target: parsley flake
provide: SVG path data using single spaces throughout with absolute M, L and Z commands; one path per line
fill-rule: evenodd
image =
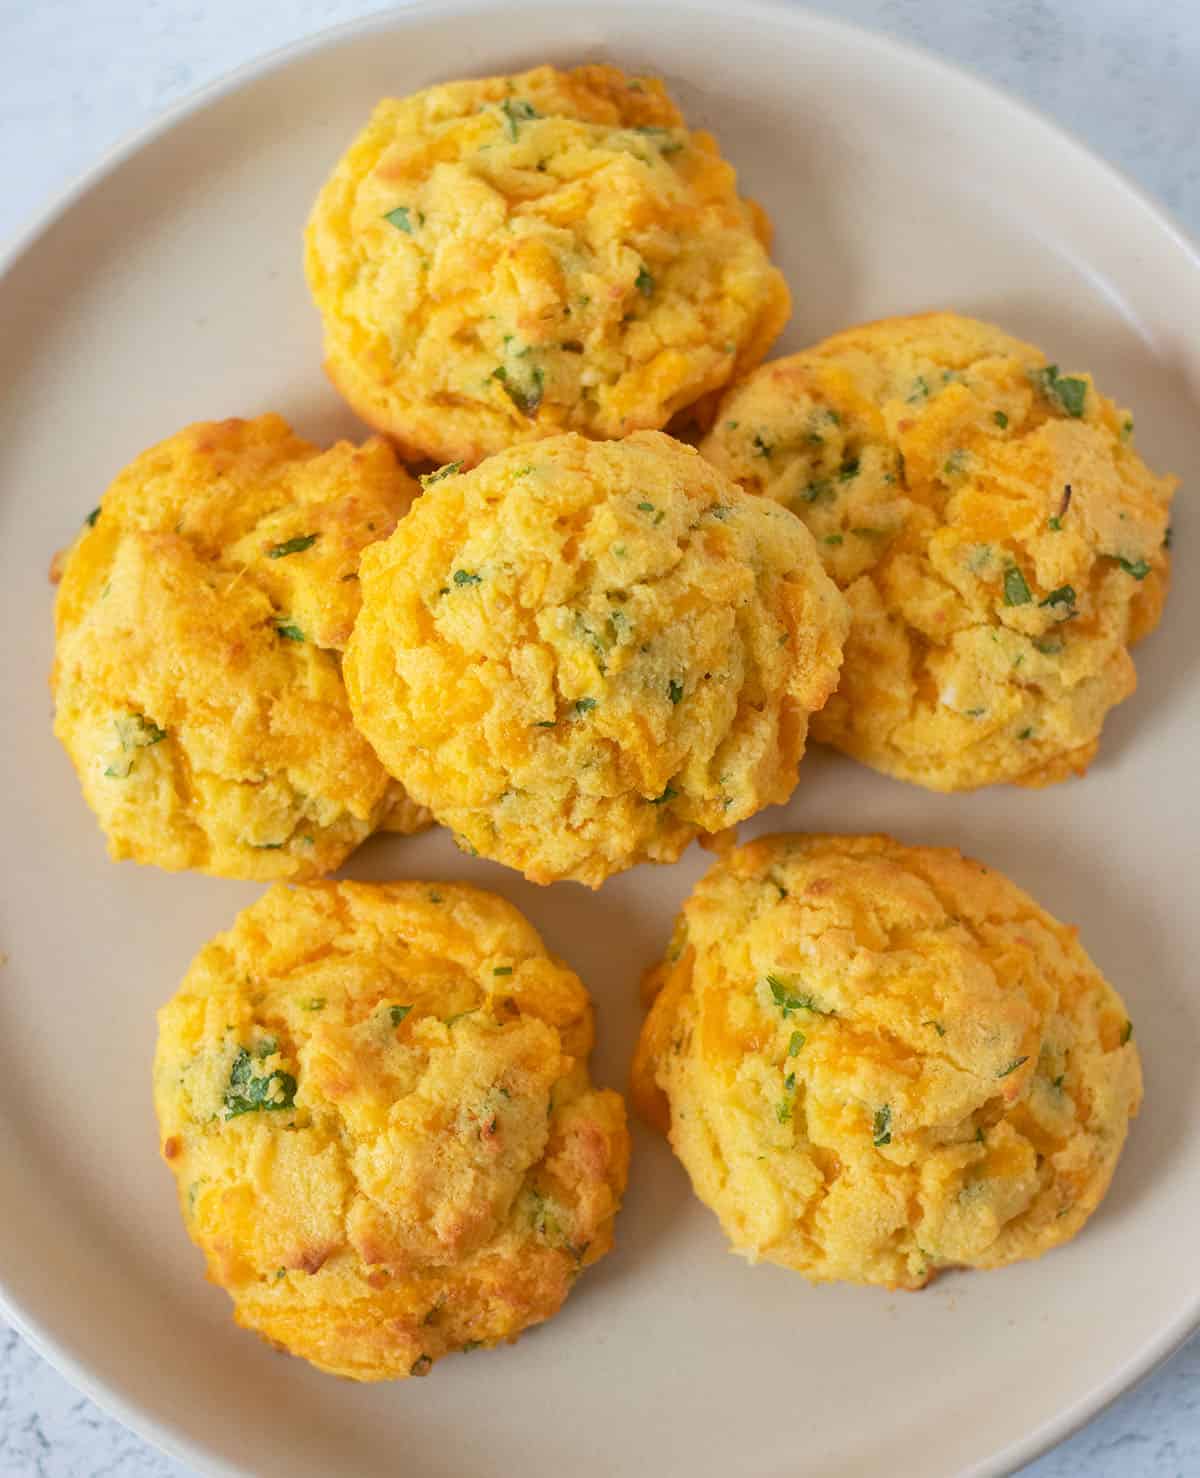
M 996 411 L 993 416 L 993 420 L 996 426 L 1003 430 L 1008 428 L 1009 420 L 1008 415 L 1002 411 Z
M 1151 567 L 1149 563 L 1143 559 L 1132 561 L 1120 556 L 1116 556 L 1116 561 L 1122 569 L 1136 580 L 1141 581 L 1149 574 Z
M 1030 377 L 1034 384 L 1050 402 L 1072 418 L 1083 417 L 1088 386 L 1086 379 L 1060 376 L 1057 365 L 1050 365 L 1031 371 Z
M 409 207 L 402 205 L 384 214 L 382 218 L 393 226 L 407 234 L 413 234 L 413 228 Z
M 1048 607 L 1052 608 L 1061 605 L 1066 605 L 1073 608 L 1075 604 L 1076 594 L 1073 587 L 1069 585 L 1064 585 L 1053 590 L 1043 599 L 1038 603 L 1042 607 Z
M 267 552 L 268 558 L 275 560 L 305 551 L 311 547 L 317 540 L 319 536 L 316 532 L 309 534 L 292 538 L 272 546 Z
M 1004 604 L 1010 607 L 1028 604 L 1032 599 L 1031 591 L 1021 570 L 1015 565 L 1011 565 L 1005 569 L 1003 580 Z
M 458 472 L 462 466 L 462 461 L 453 461 L 442 466 L 430 473 L 421 475 L 419 479 L 421 487 L 426 488 Z
M 506 118 L 506 127 L 510 141 L 516 142 L 519 135 L 519 126 L 521 122 L 532 120 L 541 116 L 528 101 L 522 99 L 504 98 L 499 106 Z
M 1005 1078 L 1014 1072 L 1028 1060 L 1028 1054 L 1015 1059 L 1000 1071 L 996 1075 L 997 1079 Z
M 89 527 L 94 527 L 101 513 L 101 509 L 98 505 L 85 518 L 84 523 Z
M 802 1047 L 805 1045 L 806 1039 L 805 1035 L 799 1031 L 793 1031 L 790 1037 L 787 1052 L 787 1056 L 790 1058 L 797 1056 Z
M 482 578 L 479 574 L 462 569 L 454 570 L 452 578 L 455 585 L 461 587 L 478 584 L 481 583 Z
M 595 709 L 597 705 L 597 700 L 589 697 L 579 699 L 575 700 L 574 706 L 576 713 L 582 715 Z
M 275 629 L 278 636 L 286 640 L 302 643 L 306 640 L 304 632 L 289 618 L 281 618 L 275 621 Z
M 636 289 L 644 297 L 648 298 L 652 296 L 655 288 L 655 280 L 643 265 L 639 269 L 635 282 Z
M 229 1081 L 224 1093 L 225 1118 L 228 1120 L 247 1112 L 288 1110 L 293 1108 L 297 1084 L 296 1078 L 287 1072 L 277 1070 L 264 1076 L 254 1073 L 254 1059 L 245 1048 L 239 1047 L 232 1066 Z M 266 1056 L 276 1049 L 273 1039 L 269 1039 L 270 1051 L 263 1053 L 260 1045 L 257 1056 Z
M 681 701 L 684 694 L 683 684 L 673 679 L 668 683 L 668 696 L 672 705 L 677 705 Z
M 775 1003 L 780 1008 L 786 1021 L 795 1011 L 804 1010 L 819 1016 L 827 1016 L 835 1014 L 817 1006 L 811 994 L 805 993 L 795 994 L 793 986 L 786 977 L 769 974 L 765 978 Z
M 494 968 L 492 973 L 494 977 L 512 976 L 513 972 L 513 966 L 500 966 Z
M 388 1008 L 391 1024 L 394 1026 L 399 1026 L 411 1011 L 412 1005 L 392 1005 Z
M 890 1105 L 883 1105 L 874 1113 L 872 1130 L 873 1134 L 873 1143 L 875 1147 L 881 1147 L 891 1143 L 892 1110 Z

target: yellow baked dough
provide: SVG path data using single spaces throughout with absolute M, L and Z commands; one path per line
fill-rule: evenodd
M 200 952 L 172 1001 L 160 1013 L 154 1083 L 164 1156 L 175 1174 L 188 1233 L 204 1253 L 210 1278 L 233 1297 L 236 1321 L 324 1370 L 363 1381 L 423 1375 L 443 1354 L 506 1341 L 556 1313 L 579 1272 L 609 1250 L 630 1150 L 620 1095 L 591 1088 L 586 1065 L 594 1034 L 587 990 L 510 904 L 471 886 L 409 882 L 375 885 L 344 882 L 273 888 Z
M 519 75 L 440 84 L 406 99 L 383 100 L 320 194 L 307 231 L 306 265 L 312 293 L 324 320 L 328 372 L 357 412 L 414 457 L 471 463 L 504 447 L 571 429 L 602 438 L 665 425 L 674 413 L 759 363 L 789 316 L 789 294 L 766 252 L 769 226 L 763 213 L 737 195 L 735 174 L 708 133 L 690 132 L 660 81 L 597 65 L 562 71 L 545 66 Z
M 1005 781 L 1037 786 L 1083 772 L 1095 755 L 1105 714 L 1135 689 L 1135 670 L 1127 648 L 1158 623 L 1168 583 L 1168 508 L 1176 479 L 1152 474 L 1132 446 L 1132 418 L 1099 392 L 1088 374 L 1059 372 L 1040 351 L 987 324 L 947 312 L 870 323 L 764 367 L 726 397 L 702 450 L 725 474 L 795 510 L 814 533 L 827 569 L 847 596 L 854 617 L 839 691 L 814 724 L 813 734 L 880 770 L 940 791 L 960 790 Z
M 391 772 L 471 850 L 514 866 L 539 884 L 570 877 L 592 886 L 640 860 L 673 861 L 697 834 L 717 832 L 792 794 L 810 713 L 821 706 L 836 681 L 848 614 L 800 521 L 782 507 L 742 492 L 694 452 L 660 433 L 642 431 L 621 442 L 597 443 L 572 434 L 494 456 L 469 473 L 438 473 L 390 539 L 368 551 L 361 566 L 363 607 L 346 654 L 345 673 L 355 719 Z
M 883 837 L 775 836 L 736 850 L 708 873 L 685 904 L 666 959 L 647 977 L 653 1002 L 634 1063 L 634 1098 L 641 1112 L 668 1132 L 700 1198 L 716 1212 L 736 1252 L 793 1268 L 814 1281 L 843 1280 L 916 1289 L 943 1267 L 996 1267 L 1048 1251 L 1075 1236 L 1104 1196 L 1141 1095 L 1141 1067 L 1124 1004 L 1077 942 L 1077 936 L 1001 875 L 948 849 L 907 847 Z
M 332 869 L 377 826 L 412 831 L 430 822 L 390 779 L 350 721 L 339 658 L 359 607 L 357 565 L 363 547 L 389 534 L 417 490 L 382 439 L 318 452 L 276 415 L 194 425 L 143 453 L 116 478 L 65 559 L 56 608 L 55 729 L 76 767 L 85 798 L 101 822 L 113 858 L 253 879 L 302 878 Z

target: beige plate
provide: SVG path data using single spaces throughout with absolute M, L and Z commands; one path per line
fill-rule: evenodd
M 5 862 L 0 989 L 0 1276 L 9 1313 L 71 1377 L 144 1434 L 207 1472 L 266 1475 L 751 1475 L 1000 1473 L 1066 1433 L 1178 1343 L 1200 1317 L 1194 1210 L 1200 1200 L 1200 1009 L 1196 989 L 1200 585 L 1191 582 L 1186 508 L 1166 629 L 1139 653 L 1141 692 L 1112 718 L 1092 776 L 1039 794 L 1006 789 L 958 799 L 927 795 L 823 753 L 806 759 L 795 801 L 749 828 L 888 829 L 911 841 L 956 844 L 1002 869 L 1062 918 L 1079 922 L 1085 944 L 1127 997 L 1146 1060 L 1148 1098 L 1105 1207 L 1071 1248 L 1001 1273 L 947 1276 L 920 1295 L 808 1286 L 792 1274 L 735 1260 L 663 1145 L 640 1134 L 616 1253 L 588 1275 L 560 1317 L 513 1349 L 448 1360 L 429 1380 L 365 1389 L 323 1377 L 233 1328 L 225 1295 L 205 1285 L 158 1155 L 149 1093 L 154 1014 L 199 945 L 256 895 L 255 887 L 111 865 L 49 726 L 50 553 L 69 540 L 113 473 L 137 451 L 191 419 L 280 410 L 316 440 L 355 429 L 320 373 L 318 331 L 300 273 L 300 229 L 316 187 L 376 98 L 456 75 L 599 57 L 667 75 L 692 120 L 713 129 L 778 224 L 778 254 L 797 299 L 788 350 L 859 319 L 946 304 L 1002 322 L 1137 409 L 1139 442 L 1150 459 L 1195 483 L 1200 353 L 1200 270 L 1191 249 L 1141 196 L 1079 147 L 1005 97 L 915 52 L 791 8 L 562 1 L 421 9 L 347 29 L 243 72 L 142 136 L 65 200 L 0 281 L 1 808 Z M 640 868 L 591 895 L 571 884 L 541 891 L 433 836 L 372 842 L 349 865 L 353 877 L 461 877 L 495 887 L 522 907 L 589 983 L 600 1004 L 599 1077 L 623 1085 L 637 1022 L 636 981 L 706 859 L 695 850 L 673 869 Z

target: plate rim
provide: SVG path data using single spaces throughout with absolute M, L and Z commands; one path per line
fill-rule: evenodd
M 592 8 L 598 0 L 400 0 L 390 8 L 327 26 L 256 55 L 191 90 L 174 103 L 123 134 L 42 203 L 15 232 L 0 242 L 0 295 L 14 269 L 46 233 L 120 167 L 203 109 L 305 58 L 346 41 L 417 25 L 427 18 L 470 20 L 499 10 L 560 15 L 564 4 Z M 994 102 L 1044 130 L 1108 187 L 1118 190 L 1182 257 L 1200 281 L 1200 242 L 1151 191 L 1036 104 L 970 66 L 880 29 L 787 0 L 739 0 L 740 19 L 821 31 L 848 44 L 887 53 L 903 67 L 918 67 L 971 85 Z M 247 1470 L 231 1465 L 197 1442 L 173 1421 L 155 1415 L 147 1405 L 128 1396 L 71 1349 L 71 1341 L 52 1332 L 9 1289 L 0 1248 L 0 1315 L 39 1356 L 105 1413 L 166 1456 L 212 1478 L 251 1478 Z M 1004 1478 L 1067 1440 L 1162 1366 L 1200 1329 L 1200 1285 L 1180 1314 L 1105 1381 L 1022 1437 L 962 1470 L 962 1478 Z M 658 9 L 728 18 L 727 0 L 651 0 Z

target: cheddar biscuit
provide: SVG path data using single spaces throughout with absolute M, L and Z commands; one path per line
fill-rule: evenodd
M 279 416 L 196 424 L 143 453 L 116 478 L 65 559 L 56 608 L 55 729 L 76 767 L 85 798 L 100 820 L 112 857 L 249 879 L 300 878 L 331 870 L 377 826 L 414 831 L 429 822 L 388 776 L 350 720 L 339 660 L 359 608 L 357 565 L 363 547 L 389 534 L 417 490 L 384 442 L 340 443 L 324 453 L 296 436 Z
M 1135 672 L 1128 648 L 1158 624 L 1168 583 L 1168 508 L 1176 480 L 1152 474 L 1133 447 L 1131 417 L 1098 391 L 1088 374 L 1060 371 L 1037 349 L 983 323 L 946 312 L 865 324 L 761 369 L 726 397 L 702 450 L 726 475 L 796 511 L 812 531 L 827 568 L 849 600 L 853 617 L 840 690 L 814 724 L 814 736 L 889 774 L 946 792 L 1005 781 L 1037 786 L 1083 773 L 1095 755 L 1105 714 L 1134 691 Z
M 321 192 L 308 227 L 305 268 L 324 322 L 327 371 L 358 414 L 415 458 L 471 463 L 511 445 L 573 429 L 603 439 L 661 427 L 676 413 L 761 361 L 789 315 L 789 292 L 765 250 L 769 227 L 763 213 L 737 195 L 735 174 L 708 133 L 690 131 L 660 81 L 596 65 L 563 72 L 545 65 L 521 75 L 444 83 L 408 98 L 383 100 Z
M 515 867 L 540 884 L 570 877 L 592 886 L 641 860 L 674 861 L 697 834 L 718 832 L 792 793 L 809 719 L 835 685 L 847 620 L 845 603 L 823 571 L 807 530 L 787 509 L 744 493 L 688 448 L 659 433 L 641 432 L 621 442 L 596 443 L 575 434 L 499 454 L 468 473 L 443 468 L 390 539 L 367 552 L 361 570 L 363 606 L 345 657 L 346 680 L 356 721 L 394 776 L 471 850 Z
M 586 1065 L 594 1034 L 588 992 L 511 904 L 470 886 L 411 882 L 376 885 L 343 882 L 274 887 L 197 955 L 174 998 L 160 1013 L 154 1084 L 163 1155 L 175 1175 L 187 1231 L 205 1255 L 209 1278 L 232 1296 L 236 1322 L 326 1371 L 366 1382 L 425 1374 L 444 1354 L 505 1342 L 556 1313 L 579 1273 L 609 1250 L 630 1149 L 621 1098 L 591 1086 Z
M 646 980 L 652 1002 L 634 1067 L 634 1098 L 642 1113 L 666 1131 L 700 1198 L 716 1212 L 736 1252 L 796 1269 L 812 1281 L 842 1280 L 914 1289 L 948 1266 L 989 1268 L 1040 1255 L 1075 1236 L 1104 1196 L 1141 1095 L 1141 1065 L 1124 1005 L 1067 928 L 997 873 L 948 849 L 907 847 L 883 837 L 773 836 L 740 848 L 711 869 L 684 906 L 667 957 Z

